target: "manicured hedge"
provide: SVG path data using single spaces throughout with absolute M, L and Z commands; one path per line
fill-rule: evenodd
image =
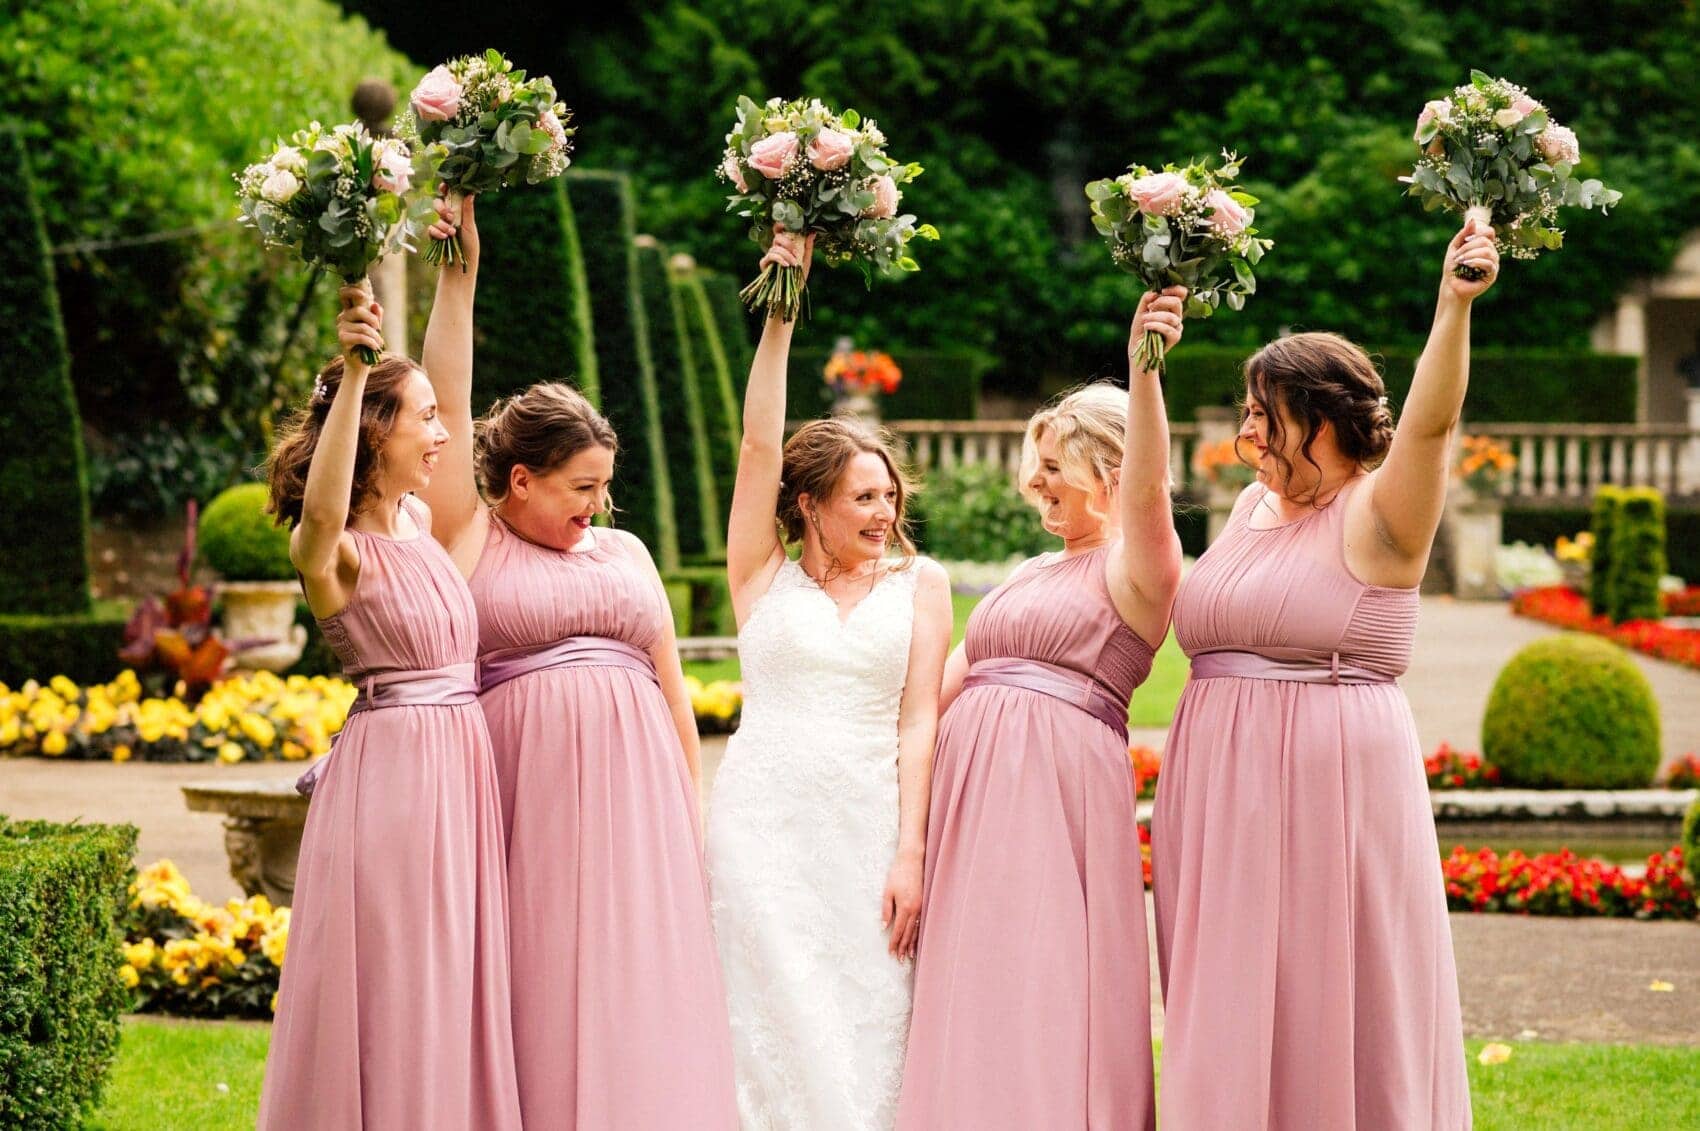
M 650 329 L 663 440 L 674 497 L 679 550 L 684 557 L 724 557 L 724 520 L 712 463 L 695 358 L 688 341 L 684 310 L 671 282 L 667 250 L 651 238 L 639 237 L 637 251 L 639 282 Z
M 70 364 L 45 231 L 21 137 L 14 126 L 0 123 L 0 182 L 8 187 L 0 196 L 0 227 L 7 235 L 0 243 L 0 324 L 6 339 L 6 356 L 0 374 L 0 531 L 4 531 L 5 551 L 0 557 L 0 614 L 79 615 L 89 612 L 88 563 L 88 487 L 79 413 L 70 378 Z
M 725 350 L 735 398 L 740 406 L 753 357 L 758 327 L 753 317 L 746 310 L 739 296 L 741 284 L 729 275 L 716 272 L 705 274 L 703 280 L 705 294 L 712 311 Z
M 475 316 L 474 415 L 482 414 L 492 402 L 542 380 L 571 383 L 595 403 L 599 402 L 598 371 L 585 265 L 569 193 L 559 180 L 539 186 L 509 189 L 479 199 L 477 209 L 482 242 L 479 285 Z
M 1631 488 L 1624 491 L 1612 534 L 1610 594 L 1610 616 L 1615 623 L 1645 619 L 1657 620 L 1664 616 L 1659 584 L 1666 571 L 1666 539 L 1665 506 L 1662 494 L 1654 488 Z
M 602 409 L 621 439 L 614 489 L 620 525 L 634 532 L 649 546 L 660 568 L 669 569 L 679 564 L 679 543 L 674 518 L 673 492 L 666 457 L 649 323 L 639 289 L 632 190 L 627 176 L 618 173 L 572 170 L 566 175 L 575 210 L 596 220 L 582 235 L 581 246 L 588 283 Z
M 1464 416 L 1469 423 L 1510 422 L 1601 423 L 1626 422 L 1636 420 L 1637 360 L 1629 356 L 1541 350 L 1473 349 Z M 1164 393 L 1171 420 L 1192 420 L 1199 405 L 1233 405 L 1243 393 L 1243 363 L 1252 350 L 1208 345 L 1183 345 L 1168 359 Z M 1366 347 L 1381 367 L 1393 406 L 1400 407 L 1407 395 L 1420 351 L 1401 348 Z
M 0 682 L 15 687 L 32 678 L 43 681 L 61 673 L 79 683 L 100 683 L 114 678 L 123 666 L 117 655 L 130 609 L 123 602 L 97 602 L 91 612 L 67 616 L 0 615 Z
M 1505 510 L 1503 539 L 1507 543 L 1518 541 L 1551 546 L 1559 535 L 1574 536 L 1579 530 L 1590 529 L 1590 514 L 1586 509 L 1570 508 L 1515 507 Z M 1667 567 L 1671 573 L 1700 582 L 1700 511 L 1667 509 Z
M 126 904 L 137 831 L 132 826 L 56 825 L 40 822 L 12 822 L 0 814 L 0 1128 L 45 1128 L 80 1127 L 83 1117 L 96 1103 L 120 1040 L 120 1015 L 129 1005 L 129 994 L 120 980 L 119 917 Z
M 735 480 L 737 459 L 741 440 L 742 411 L 731 369 L 730 351 L 748 347 L 740 343 L 727 344 L 708 293 L 708 274 L 700 270 L 674 274 L 675 297 L 684 316 L 685 338 L 702 405 L 709 460 L 722 515 L 729 511 Z M 731 327 L 732 332 L 742 336 L 742 324 Z M 724 529 L 720 537 L 723 554 Z
M 1590 611 L 1596 615 L 1609 615 L 1614 605 L 1610 588 L 1614 577 L 1612 557 L 1616 544 L 1615 530 L 1622 513 L 1624 494 L 1623 489 L 1610 485 L 1598 487 L 1592 501 L 1588 527 L 1595 538 L 1590 560 L 1589 595 Z
M 680 635 L 705 636 L 736 636 L 737 628 L 728 583 L 724 567 L 703 566 L 682 568 L 663 572 L 663 580 L 671 592 L 675 586 L 688 586 L 690 591 L 689 622 L 678 627 Z M 675 606 L 676 620 L 681 610 Z
M 197 548 L 201 559 L 224 579 L 234 581 L 295 581 L 296 575 L 289 554 L 290 529 L 277 525 L 265 509 L 270 498 L 267 484 L 253 482 L 230 487 L 212 499 L 200 515 L 197 531 Z

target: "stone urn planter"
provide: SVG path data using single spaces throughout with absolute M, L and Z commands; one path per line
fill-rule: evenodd
M 200 516 L 197 533 L 201 559 L 224 579 L 218 587 L 223 606 L 222 637 L 233 650 L 233 666 L 240 670 L 285 671 L 299 659 L 308 637 L 305 628 L 294 623 L 299 591 L 289 556 L 289 534 L 266 513 L 268 490 L 263 483 L 243 483 L 219 493 Z
M 307 639 L 306 629 L 295 621 L 299 588 L 295 582 L 273 581 L 225 581 L 217 588 L 223 605 L 222 626 L 223 638 L 234 646 L 245 641 L 256 641 L 251 646 L 239 648 L 234 654 L 235 667 L 242 669 L 281 672 L 291 667 L 300 657 Z

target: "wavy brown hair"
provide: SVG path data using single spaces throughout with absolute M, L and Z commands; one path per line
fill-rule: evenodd
M 786 442 L 782 455 L 781 483 L 776 514 L 784 542 L 797 544 L 803 540 L 807 521 L 798 498 L 804 493 L 821 502 L 833 497 L 849 464 L 857 454 L 865 452 L 878 456 L 885 465 L 896 491 L 894 533 L 903 558 L 896 568 L 907 568 L 915 559 L 918 552 L 912 539 L 907 504 L 917 490 L 897 459 L 891 436 L 882 430 L 876 432 L 848 417 L 836 417 L 809 421 Z
M 1394 432 L 1394 417 L 1386 402 L 1384 381 L 1366 351 L 1339 334 L 1309 331 L 1271 341 L 1244 363 L 1248 403 L 1257 403 L 1268 421 L 1268 449 L 1289 486 L 1293 480 L 1294 463 L 1279 451 L 1285 433 L 1276 407 L 1281 406 L 1305 430 L 1298 452 L 1320 475 L 1321 469 L 1311 451 L 1324 422 L 1331 425 L 1341 454 L 1367 468 L 1378 466 L 1389 450 Z M 1315 489 L 1299 501 L 1318 506 Z
M 618 436 L 609 421 L 580 393 L 565 383 L 541 382 L 496 403 L 475 426 L 475 465 L 480 488 L 486 499 L 496 503 L 507 495 L 513 468 L 519 465 L 542 474 L 560 466 L 579 452 L 596 445 L 618 452 Z
M 270 494 L 268 509 L 279 525 L 292 525 L 300 520 L 307 478 L 317 443 L 344 373 L 344 360 L 338 355 L 318 373 L 309 402 L 286 423 L 265 467 Z M 419 366 L 404 355 L 384 355 L 372 368 L 364 385 L 357 450 L 347 517 L 351 520 L 378 499 L 378 454 L 392 430 L 401 404 L 400 389 Z

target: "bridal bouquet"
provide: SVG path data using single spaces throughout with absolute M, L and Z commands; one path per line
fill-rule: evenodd
M 1622 198 L 1619 191 L 1608 189 L 1598 179 L 1577 179 L 1572 174 L 1580 155 L 1576 133 L 1552 120 L 1544 106 L 1516 84 L 1473 70 L 1471 83 L 1456 88 L 1450 98 L 1427 102 L 1418 118 L 1413 140 L 1424 150 L 1411 174 L 1400 179 L 1429 212 L 1443 207 L 1493 227 L 1499 250 L 1525 260 L 1562 245 L 1563 232 L 1555 225 L 1560 206 L 1598 207 L 1603 212 Z M 1482 277 L 1475 268 L 1459 264 L 1454 273 L 1469 280 Z
M 459 57 L 436 67 L 423 77 L 410 96 L 410 111 L 401 126 L 402 135 L 419 145 L 439 145 L 445 151 L 437 174 L 457 210 L 462 197 L 520 184 L 536 184 L 560 175 L 568 166 L 575 129 L 566 127 L 572 113 L 557 98 L 553 83 L 547 76 L 529 77 L 493 48 L 481 56 Z M 465 263 L 458 234 L 446 240 L 432 240 L 423 257 L 431 263 Z
M 279 143 L 265 159 L 236 174 L 241 221 L 257 229 L 266 245 L 292 249 L 310 266 L 330 271 L 352 286 L 366 278 L 371 264 L 407 242 L 427 221 L 430 202 L 406 198 L 410 186 L 431 176 L 436 155 L 428 150 L 412 150 L 401 139 L 375 139 L 358 122 L 327 128 L 316 121 L 291 136 L 288 144 Z M 360 354 L 370 364 L 378 357 L 363 346 Z
M 1201 161 L 1156 170 L 1137 164 L 1119 177 L 1091 182 L 1085 186 L 1096 228 L 1107 239 L 1113 261 L 1138 277 L 1151 292 L 1175 285 L 1187 287 L 1186 316 L 1208 318 L 1224 303 L 1238 311 L 1257 286 L 1252 269 L 1274 242 L 1256 237 L 1253 208 L 1259 201 L 1232 183 L 1238 178 L 1242 160 L 1224 150 L 1222 163 L 1216 169 Z M 1136 351 L 1135 362 L 1148 371 L 1163 373 L 1165 348 L 1161 336 L 1149 331 Z
M 718 176 L 735 189 L 727 208 L 751 219 L 750 237 L 764 248 L 770 246 L 777 228 L 800 235 L 816 234 L 815 254 L 827 265 L 855 264 L 871 286 L 873 274 L 920 269 L 907 250 L 914 238 L 938 239 L 936 229 L 898 211 L 902 186 L 922 174 L 920 164 L 898 164 L 885 153 L 886 137 L 872 120 L 864 122 L 853 109 L 837 114 L 816 99 L 785 101 L 775 98 L 760 106 L 747 97 L 739 97 L 736 126 L 726 136 L 726 148 Z M 804 286 L 801 268 L 769 266 L 740 294 L 749 309 L 777 312 L 785 322 L 794 320 L 800 311 Z

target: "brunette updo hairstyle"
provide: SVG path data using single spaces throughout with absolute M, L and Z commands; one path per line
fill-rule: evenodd
M 1276 407 L 1281 406 L 1305 430 L 1299 453 L 1320 472 L 1311 450 L 1323 423 L 1331 424 L 1341 453 L 1366 468 L 1377 467 L 1386 456 L 1394 434 L 1394 417 L 1386 402 L 1385 385 L 1370 357 L 1358 346 L 1336 333 L 1307 332 L 1273 340 L 1247 360 L 1244 367 L 1249 400 L 1262 409 L 1268 423 L 1268 450 L 1291 485 L 1294 464 L 1276 450 L 1282 446 L 1283 428 Z M 1294 500 L 1317 505 L 1316 490 L 1306 498 Z
M 301 518 L 307 476 L 321 432 L 344 375 L 344 359 L 338 355 L 318 373 L 307 405 L 286 422 L 265 466 L 270 494 L 268 509 L 279 525 L 291 526 Z M 348 512 L 350 520 L 376 502 L 379 496 L 378 455 L 393 428 L 401 403 L 401 388 L 419 367 L 406 356 L 386 354 L 371 368 L 363 389 L 359 434 Z
M 522 466 L 536 473 L 547 473 L 588 447 L 599 446 L 618 452 L 617 435 L 609 422 L 581 393 L 562 382 L 541 382 L 498 402 L 475 424 L 475 467 L 480 488 L 486 499 L 495 504 L 507 496 L 513 467 Z
M 894 534 L 903 556 L 899 568 L 907 568 L 918 554 L 911 535 L 907 505 L 915 489 L 895 454 L 891 437 L 883 431 L 876 432 L 849 417 L 810 420 L 785 443 L 782 455 L 781 484 L 776 513 L 785 543 L 801 543 L 808 523 L 798 498 L 805 494 L 818 501 L 830 500 L 838 489 L 846 469 L 856 455 L 865 452 L 878 456 L 886 467 L 896 491 Z

